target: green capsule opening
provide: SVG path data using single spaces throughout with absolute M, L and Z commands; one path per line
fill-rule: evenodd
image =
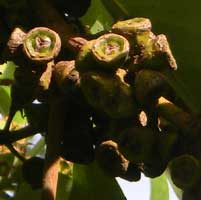
M 47 28 L 43 27 L 39 27 L 32 29 L 27 35 L 23 45 L 25 53 L 31 60 L 40 61 L 48 61 L 52 59 L 56 56 L 57 56 L 60 50 L 61 44 L 61 42 L 59 37 L 57 33 Z
M 94 57 L 99 63 L 107 66 L 109 65 L 116 66 L 117 68 L 122 64 L 123 64 L 128 55 L 130 47 L 129 48 L 129 43 L 125 37 L 115 34 L 111 33 L 109 34 L 107 34 L 103 35 L 96 40 L 92 48 L 92 52 Z

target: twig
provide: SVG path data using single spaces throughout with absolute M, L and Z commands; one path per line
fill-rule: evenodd
M 23 128 L 18 130 L 10 131 L 0 130 L 0 145 L 6 145 L 6 144 L 15 142 L 22 139 L 33 135 L 37 133 L 36 129 L 35 131 L 31 126 L 27 126 Z
M 0 79 L 0 85 L 3 86 L 9 86 L 13 84 L 13 80 L 9 79 Z

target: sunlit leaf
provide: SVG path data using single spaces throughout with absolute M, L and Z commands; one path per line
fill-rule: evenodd
M 0 66 L 0 79 L 12 79 L 10 80 L 14 79 L 14 73 L 16 66 L 13 62 L 8 62 L 6 63 L 5 63 L 1 65 Z
M 5 115 L 7 115 L 9 110 L 11 98 L 10 100 L 10 87 L 6 86 L 0 86 L 0 114 Z M 14 78 L 14 73 L 16 66 L 13 62 L 8 62 L 1 65 L 0 66 L 0 79 L 8 79 L 13 80 Z
M 178 199 L 182 199 L 182 193 L 183 193 L 181 189 L 179 188 L 172 182 L 170 174 L 168 168 L 165 173 L 166 176 L 170 184 L 170 185 L 178 198 Z
M 8 94 L 8 93 L 5 88 L 7 87 L 1 87 L 0 85 L 0 114 L 5 115 L 7 115 L 9 110 L 10 104 L 10 98 Z
M 70 196 L 68 200 L 76 200 L 74 199 L 81 200 L 101 200 L 105 199 L 118 200 L 125 200 L 125 198 L 118 184 L 114 178 L 111 178 L 105 175 L 102 171 L 97 165 L 96 163 L 91 163 L 93 164 L 86 165 L 82 165 L 74 164 L 73 173 L 73 183 L 72 190 Z
M 20 126 L 21 125 L 25 125 L 25 124 L 27 121 L 25 116 L 23 116 L 23 113 L 19 111 L 17 113 L 16 111 L 15 117 L 14 115 L 13 121 L 19 125 Z
M 151 189 L 150 200 L 169 200 L 169 192 L 167 180 L 166 176 L 164 174 L 159 177 L 152 179 L 150 179 L 151 183 Z
M 102 31 L 107 30 L 110 28 L 112 23 L 113 23 L 113 19 L 109 12 L 107 11 L 103 5 L 100 0 L 92 0 L 91 5 L 87 13 L 81 19 L 83 23 L 87 25 L 90 34 L 96 34 Z
M 26 152 L 26 156 L 30 157 L 35 156 L 43 152 L 45 144 L 45 140 L 44 137 L 41 137 L 34 146 L 34 147 L 30 149 Z

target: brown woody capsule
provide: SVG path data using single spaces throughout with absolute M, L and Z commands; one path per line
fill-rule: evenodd
M 123 155 L 120 152 L 118 148 L 118 144 L 111 140 L 110 140 L 102 142 L 100 145 L 99 144 L 96 148 L 96 159 L 101 167 L 107 175 L 114 177 L 117 177 L 124 174 L 127 170 L 129 165 L 129 161 L 125 159 Z
M 164 34 L 161 34 L 157 36 L 155 41 L 154 46 L 156 53 L 156 54 L 159 53 L 157 54 L 162 54 L 164 58 L 164 66 L 166 66 L 170 68 L 170 69 L 177 70 L 177 64 L 175 59 L 171 51 L 167 38 Z
M 49 62 L 48 62 L 44 68 L 44 70 L 39 77 L 36 89 L 35 90 L 35 96 L 38 100 L 42 102 L 46 100 L 47 100 L 49 88 L 50 88 L 51 78 L 52 80 L 52 74 L 54 63 L 55 62 L 51 61 Z
M 167 81 L 165 77 L 162 73 L 156 71 L 143 69 L 145 70 L 140 70 L 136 75 L 135 79 L 135 83 L 133 85 L 134 88 L 137 101 L 142 105 L 151 105 L 157 102 L 157 99 L 161 96 L 167 95 L 171 89 L 171 88 Z
M 161 71 L 165 69 L 169 69 L 176 70 L 177 68 L 177 64 L 174 57 L 172 53 L 168 42 L 166 36 L 161 34 L 162 35 L 155 36 L 152 32 L 148 31 L 149 32 L 142 32 L 137 34 L 136 37 L 137 48 L 139 53 L 135 56 L 134 63 L 134 68 L 138 69 L 141 68 L 145 68 L 159 70 Z
M 44 27 L 36 27 L 28 32 L 25 39 L 23 43 L 23 49 L 25 53 L 25 54 L 30 60 L 38 62 L 46 62 L 51 60 L 55 58 L 59 53 L 61 46 L 61 41 L 59 35 L 54 31 L 48 28 Z
M 75 65 L 75 61 L 73 60 L 71 61 L 61 61 L 56 64 L 54 70 L 54 79 L 58 88 L 62 94 L 66 97 L 70 99 L 72 99 L 76 102 L 81 106 L 86 107 L 84 108 L 88 107 L 88 105 L 81 90 L 80 85 L 80 73 L 76 70 Z
M 163 132 L 158 135 L 157 147 L 158 149 L 158 155 L 162 160 L 166 161 L 166 162 L 171 160 L 174 155 L 175 152 L 174 151 L 177 145 L 178 140 L 179 136 L 179 133 L 175 132 L 165 132 L 161 131 Z
M 145 176 L 149 177 L 150 178 L 155 178 L 161 176 L 165 171 L 167 167 L 167 165 L 168 163 L 162 159 L 159 158 L 158 160 L 154 160 L 154 161 L 150 159 L 150 162 L 143 163 L 141 167 L 141 169 Z
M 89 73 L 84 73 L 81 78 L 81 88 L 88 102 L 94 109 L 98 110 L 103 113 L 104 113 L 111 118 L 120 118 L 124 117 L 135 116 L 138 110 L 136 105 L 132 97 L 131 91 L 129 85 L 123 83 L 119 77 L 115 75 L 114 76 L 103 73 L 91 72 L 87 72 Z
M 68 39 L 68 45 L 70 49 L 74 52 L 75 52 L 76 55 L 78 52 L 79 52 L 83 45 L 87 43 L 88 41 L 85 39 L 81 37 L 72 37 Z
M 115 70 L 124 64 L 125 61 L 128 56 L 128 55 L 130 48 L 129 41 L 128 43 L 127 39 L 120 35 L 112 33 L 108 33 L 110 34 L 105 34 L 96 39 L 92 47 L 92 54 L 97 63 L 99 64 L 107 70 Z
M 15 54 L 20 45 L 22 45 L 26 36 L 26 33 L 21 29 L 17 27 L 18 28 L 15 28 L 11 34 L 8 42 L 7 45 L 11 54 Z
M 126 180 L 131 182 L 135 181 L 135 182 L 140 180 L 141 176 L 141 172 L 138 166 L 139 165 L 134 164 L 130 162 L 129 163 L 126 173 L 125 171 L 125 173 L 120 175 L 120 177 Z
M 77 56 L 76 61 L 76 69 L 80 72 L 85 72 L 90 70 L 91 69 L 95 69 L 97 68 L 97 64 L 95 63 L 93 58 L 92 55 L 92 47 L 95 40 L 91 40 L 91 41 L 86 42 L 81 48 Z
M 11 60 L 16 63 L 15 64 L 20 66 L 20 65 L 24 64 L 24 57 L 22 52 L 22 48 L 21 48 L 26 35 L 26 33 L 21 29 L 17 27 L 12 32 L 7 43 L 7 45 L 3 52 L 1 56 L 1 61 L 4 62 L 9 61 L 7 60 Z
M 135 34 L 140 32 L 149 31 L 151 30 L 152 26 L 150 20 L 146 18 L 134 18 L 132 19 L 127 20 L 123 21 L 120 21 L 116 23 L 112 26 L 112 31 L 123 34 Z
M 152 156 L 153 151 L 156 139 L 155 133 L 150 129 L 145 127 L 133 127 L 125 130 L 120 134 L 118 142 L 120 151 L 123 153 L 128 160 L 134 163 L 144 162 L 149 161 L 149 160 Z
M 65 93 L 65 91 L 68 87 L 74 83 L 74 85 L 79 85 L 79 73 L 76 74 L 72 72 L 75 72 L 75 61 L 73 60 L 69 61 L 61 61 L 56 64 L 54 68 L 54 78 L 57 85 L 60 90 Z
M 175 128 L 178 128 L 184 132 L 190 131 L 189 128 L 190 125 L 192 121 L 192 116 L 187 112 L 186 112 L 177 106 L 166 99 L 162 97 L 160 98 L 159 99 L 158 104 L 156 108 L 157 110 L 158 115 L 163 118 L 172 123 L 173 126 L 175 126 Z

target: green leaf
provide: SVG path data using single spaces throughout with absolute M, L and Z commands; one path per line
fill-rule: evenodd
M 172 182 L 169 170 L 168 168 L 165 172 L 165 174 L 170 184 L 170 185 L 178 198 L 178 199 L 182 199 L 182 195 L 183 193 L 181 189 L 179 188 Z
M 4 116 L 8 114 L 10 105 L 10 97 L 7 90 L 7 87 L 3 86 L 0 86 L 0 114 L 4 115 Z
M 0 79 L 9 79 L 13 80 L 14 78 L 14 72 L 16 67 L 15 63 L 14 63 L 10 61 L 9 61 L 1 65 L 0 66 Z
M 58 182 L 57 191 L 57 195 L 56 200 L 64 200 L 68 199 L 68 198 L 70 194 L 70 192 L 72 188 L 72 182 L 73 184 L 72 176 L 68 175 L 68 174 L 66 175 L 59 173 Z
M 44 137 L 41 137 L 39 141 L 34 145 L 34 147 L 26 152 L 26 156 L 30 157 L 35 156 L 43 152 L 45 144 L 45 140 Z
M 126 199 L 123 194 L 118 184 L 114 178 L 109 178 L 111 177 L 106 176 L 96 163 L 93 163 L 88 165 L 84 165 L 74 164 L 73 171 L 73 184 L 69 199 L 67 200 L 109 200 L 107 199 L 116 200 L 124 200 Z
M 17 113 L 16 111 L 15 117 L 14 115 L 13 121 L 17 123 L 17 124 L 22 126 L 23 124 L 24 126 L 27 121 L 25 115 L 24 117 L 22 112 L 18 111 Z
M 6 86 L 0 86 L 0 114 L 4 115 L 4 116 L 8 114 L 11 100 L 10 95 L 10 87 Z M 1 65 L 0 66 L 0 79 L 8 79 L 13 80 L 14 78 L 14 73 L 16 66 L 13 62 L 8 62 Z
M 96 34 L 105 30 L 108 30 L 111 26 L 113 22 L 113 19 L 109 12 L 107 11 L 100 0 L 92 0 L 90 8 L 89 8 L 87 13 L 81 19 L 81 20 L 89 29 L 89 33 L 92 34 Z
M 152 179 L 150 179 L 151 183 L 151 191 L 150 200 L 169 200 L 169 191 L 168 186 L 167 179 L 165 175 L 166 174 L 164 174 L 159 177 Z
M 129 17 L 129 13 L 128 12 L 122 4 L 117 0 L 101 0 L 104 6 L 109 12 L 114 19 L 128 18 Z

